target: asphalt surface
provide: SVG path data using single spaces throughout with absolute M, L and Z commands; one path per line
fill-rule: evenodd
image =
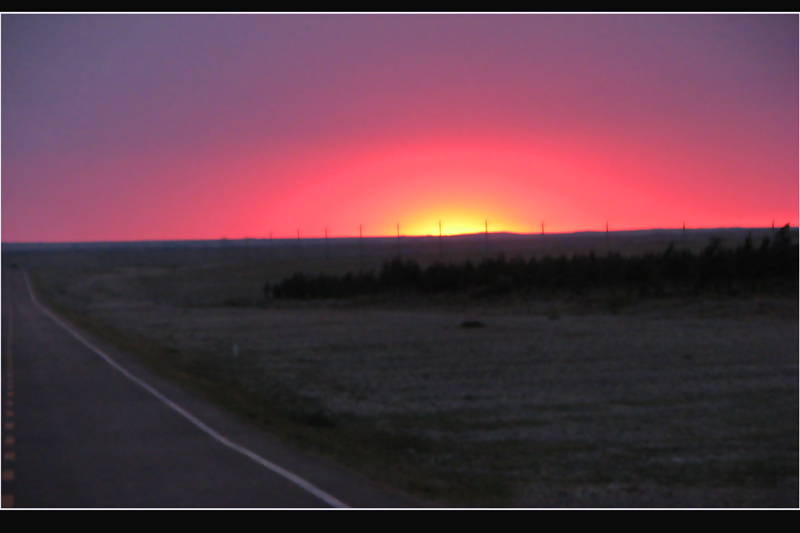
M 2 269 L 2 393 L 3 507 L 96 508 L 193 508 L 276 508 L 385 507 L 420 507 L 418 501 L 370 481 L 327 460 L 299 452 L 146 369 L 133 358 L 69 325 L 98 351 L 72 335 L 32 301 L 22 271 Z M 98 352 L 129 373 L 128 377 Z

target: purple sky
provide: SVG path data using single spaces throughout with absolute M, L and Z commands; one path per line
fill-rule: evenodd
M 798 15 L 459 15 L 192 15 L 3 15 L 2 20 L 2 241 L 73 241 L 292 236 L 299 227 L 304 235 L 355 235 L 361 223 L 369 235 L 391 234 L 398 220 L 411 234 L 433 233 L 438 218 L 451 233 L 480 230 L 488 217 L 492 229 L 529 232 L 544 222 L 555 231 L 612 228 L 757 226 L 798 222 Z

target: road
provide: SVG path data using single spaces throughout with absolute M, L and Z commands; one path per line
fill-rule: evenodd
M 2 507 L 99 508 L 179 508 L 418 507 L 421 503 L 374 483 L 324 459 L 299 452 L 258 429 L 250 427 L 196 395 L 151 372 L 136 359 L 64 322 L 33 300 L 22 271 L 2 269 L 2 369 L 3 420 Z

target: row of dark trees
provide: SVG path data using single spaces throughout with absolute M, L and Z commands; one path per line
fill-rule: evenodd
M 475 263 L 468 261 L 457 264 L 434 263 L 424 269 L 415 261 L 398 258 L 384 263 L 377 275 L 373 272 L 348 273 L 342 276 L 324 275 L 311 276 L 298 272 L 271 287 L 268 282 L 264 288 L 265 296 L 280 299 L 339 299 L 371 294 L 416 292 L 423 294 L 466 292 L 476 297 L 499 296 L 516 291 L 535 292 L 542 294 L 567 291 L 576 294 L 603 288 L 635 289 L 642 294 L 685 294 L 709 291 L 732 293 L 775 291 L 798 294 L 798 267 L 800 256 L 798 245 L 792 243 L 788 224 L 778 231 L 772 240 L 766 236 L 757 247 L 750 236 L 737 248 L 724 248 L 716 238 L 698 255 L 686 250 L 676 250 L 672 244 L 663 252 L 627 257 L 614 253 L 600 257 L 595 254 L 524 259 L 520 257 L 507 259 L 502 255 Z

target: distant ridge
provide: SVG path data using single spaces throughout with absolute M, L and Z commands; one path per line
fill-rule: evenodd
M 108 241 L 62 242 L 0 242 L 2 252 L 37 251 L 98 250 L 111 250 L 143 248 L 148 249 L 192 248 L 263 247 L 272 245 L 283 246 L 296 244 L 297 238 L 245 238 L 239 239 L 176 240 Z M 710 236 L 751 231 L 759 233 L 772 230 L 767 227 L 749 228 L 737 227 L 727 228 L 702 228 L 685 230 L 688 235 L 699 236 Z M 683 235 L 683 229 L 656 229 L 622 230 L 609 231 L 609 235 Z M 494 240 L 517 239 L 525 239 L 540 237 L 539 233 L 489 232 L 489 237 Z M 545 233 L 546 238 L 565 238 L 606 234 L 605 230 L 585 230 L 581 231 L 558 233 Z M 442 236 L 451 241 L 467 241 L 485 239 L 485 232 L 472 233 Z M 407 242 L 439 239 L 439 235 L 428 235 L 408 236 L 402 235 L 402 239 Z M 322 237 L 300 238 L 304 246 L 323 245 L 326 239 Z M 397 236 L 373 237 L 363 237 L 364 242 L 396 242 Z M 357 241 L 359 237 L 331 237 L 327 239 L 331 244 Z M 793 234 L 798 233 L 798 228 L 790 228 Z

